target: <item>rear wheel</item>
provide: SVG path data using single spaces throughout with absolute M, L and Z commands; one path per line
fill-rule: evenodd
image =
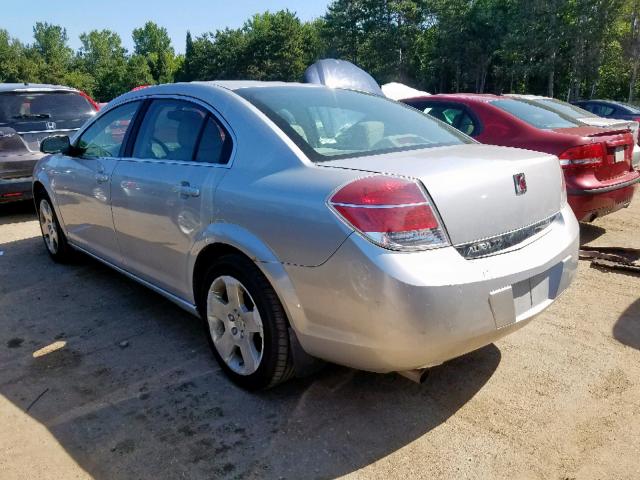
M 223 256 L 214 262 L 206 273 L 203 292 L 200 300 L 208 336 L 214 355 L 227 375 L 237 384 L 249 390 L 269 388 L 290 378 L 294 373 L 293 363 L 288 336 L 288 324 L 284 310 L 272 287 L 264 276 L 250 260 L 240 255 L 232 254 Z
M 46 248 L 53 260 L 61 263 L 65 263 L 71 260 L 73 253 L 60 226 L 54 210 L 48 197 L 41 197 L 37 199 L 39 220 L 42 235 Z

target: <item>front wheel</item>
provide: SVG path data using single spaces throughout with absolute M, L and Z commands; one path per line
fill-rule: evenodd
M 288 324 L 284 310 L 275 292 L 265 277 L 251 261 L 243 256 L 234 254 L 222 257 L 214 262 L 207 272 L 204 283 L 206 287 L 201 296 L 201 303 L 209 339 L 214 355 L 229 378 L 241 387 L 251 390 L 269 388 L 288 379 L 293 376 L 294 370 L 288 334 Z
M 60 226 L 54 210 L 48 198 L 44 197 L 38 200 L 38 215 L 43 239 L 48 252 L 54 261 L 62 263 L 70 261 L 73 253 Z

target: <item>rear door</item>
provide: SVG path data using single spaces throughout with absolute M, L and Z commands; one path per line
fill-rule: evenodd
M 134 140 L 129 147 L 131 153 L 120 161 L 114 173 L 112 188 L 112 208 L 114 225 L 127 270 L 144 279 L 182 298 L 189 299 L 188 258 L 197 237 L 213 218 L 215 188 L 226 172 L 231 155 L 232 142 L 229 130 L 218 117 L 204 105 L 179 98 L 156 98 L 151 101 Z
M 75 143 L 78 156 L 57 155 L 49 162 L 52 187 L 70 240 L 75 244 L 107 260 L 119 264 L 120 259 L 119 251 L 114 232 L 111 211 L 111 180 L 113 172 L 123 149 L 125 137 L 141 102 L 131 102 L 112 109 L 100 117 L 82 133 Z

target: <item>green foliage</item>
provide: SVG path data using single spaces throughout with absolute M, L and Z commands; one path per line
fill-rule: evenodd
M 171 40 L 166 29 L 157 25 L 153 22 L 149 21 L 141 28 L 134 29 L 132 35 L 134 43 L 134 53 L 143 57 L 147 60 L 153 79 L 158 83 L 165 83 L 173 81 L 174 75 L 177 67 L 174 49 L 171 45 Z
M 100 101 L 106 101 L 139 85 L 180 81 L 220 79 L 300 80 L 306 67 L 318 59 L 330 57 L 350 60 L 371 73 L 379 82 L 398 81 L 434 92 L 462 91 L 483 92 L 509 92 L 547 94 L 567 99 L 593 96 L 632 100 L 640 94 L 640 0 L 333 0 L 322 18 L 302 23 L 295 13 L 288 10 L 255 14 L 239 28 L 218 30 L 194 37 L 187 31 L 185 55 L 176 55 L 166 28 L 151 22 L 133 30 L 134 52 L 126 52 L 119 35 L 109 30 L 93 30 L 80 35 L 81 47 L 76 53 L 69 46 L 65 27 L 44 22 L 36 22 L 32 44 L 24 44 L 12 38 L 6 30 L 0 29 L 0 81 L 65 83 L 85 90 Z

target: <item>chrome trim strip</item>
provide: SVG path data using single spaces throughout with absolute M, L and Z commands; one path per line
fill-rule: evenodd
M 558 213 L 543 220 L 527 226 L 498 235 L 454 246 L 459 253 L 464 257 L 468 259 L 475 259 L 488 256 L 502 252 L 538 235 L 548 229 L 552 224 L 562 214 Z
M 53 134 L 61 132 L 71 132 L 76 131 L 79 129 L 77 128 L 73 129 L 57 129 L 49 130 L 31 131 L 15 132 L 19 134 L 19 135 L 28 134 L 45 133 L 49 133 Z
M 413 203 L 408 204 L 386 205 L 371 205 L 353 204 L 334 202 L 329 202 L 334 206 L 338 206 L 358 208 L 377 209 L 395 208 L 410 207 L 426 205 L 430 205 L 426 200 L 425 202 Z
M 177 296 L 135 275 L 88 251 L 83 248 L 69 242 L 72 247 L 85 254 L 102 263 L 133 280 L 161 295 L 179 306 L 186 311 L 196 316 L 200 316 L 196 306 Z

